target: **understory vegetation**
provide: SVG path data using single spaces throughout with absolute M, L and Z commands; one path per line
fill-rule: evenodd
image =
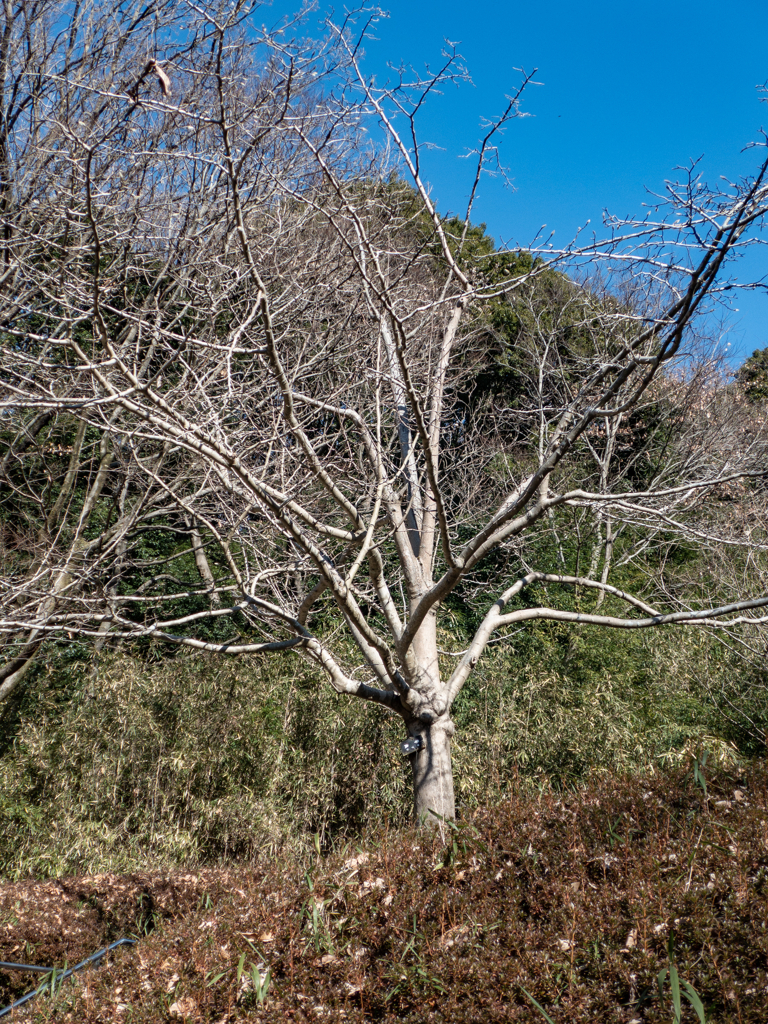
M 22 881 L 0 889 L 0 931 L 4 944 L 35 962 L 64 966 L 126 935 L 138 941 L 109 955 L 100 970 L 80 973 L 32 1003 L 32 1020 L 43 1021 L 269 1021 L 505 1022 L 571 1024 L 667 1024 L 671 1021 L 763 1024 L 768 983 L 765 907 L 768 896 L 768 778 L 763 760 L 747 768 L 719 768 L 692 758 L 687 765 L 648 777 L 604 777 L 575 792 L 514 792 L 503 802 L 469 812 L 464 821 L 434 832 L 377 828 L 325 857 L 318 847 L 300 857 L 259 857 L 254 864 L 173 873 L 104 874 L 54 883 Z M 0 976 L 3 1001 L 8 1002 L 30 989 L 30 976 L 6 972 Z M 683 998 L 676 1016 L 674 979 Z
M 400 752 L 400 721 L 365 703 L 346 701 L 327 687 L 319 673 L 294 661 L 209 655 L 154 657 L 112 652 L 95 657 L 64 648 L 36 671 L 22 695 L 5 708 L 0 763 L 0 870 L 7 879 L 244 861 L 288 851 L 300 855 L 318 842 L 325 851 L 378 829 L 403 827 L 408 819 L 408 764 Z M 654 773 L 706 752 L 712 763 L 738 765 L 763 752 L 768 719 L 768 689 L 765 669 L 736 659 L 714 635 L 702 631 L 602 634 L 588 627 L 546 623 L 534 626 L 492 649 L 455 707 L 457 730 L 453 748 L 459 815 L 464 816 L 513 792 L 569 792 L 594 776 L 616 777 L 629 772 Z M 443 638 L 445 649 L 459 647 L 457 634 Z

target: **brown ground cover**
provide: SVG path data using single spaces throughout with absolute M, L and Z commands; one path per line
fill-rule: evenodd
M 116 950 L 101 967 L 64 984 L 54 999 L 41 995 L 17 1018 L 59 1021 L 351 1021 L 542 1022 L 524 989 L 537 1000 L 557 1024 L 606 1022 L 646 1024 L 673 1020 L 668 980 L 660 998 L 656 976 L 669 965 L 670 939 L 676 968 L 702 999 L 709 1022 L 765 1024 L 768 1016 L 768 769 L 760 762 L 741 772 L 722 770 L 707 780 L 707 795 L 687 772 L 596 783 L 576 793 L 515 796 L 497 806 L 477 812 L 441 838 L 411 831 L 383 835 L 301 865 L 291 860 L 162 875 L 101 876 L 0 886 L 0 959 L 64 965 L 128 933 L 139 937 L 137 945 Z M 0 974 L 3 1005 L 30 987 L 31 975 Z M 683 1021 L 699 1019 L 684 999 Z

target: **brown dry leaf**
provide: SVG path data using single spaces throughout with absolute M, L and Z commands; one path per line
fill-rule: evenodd
M 444 948 L 450 948 L 455 945 L 459 945 L 467 941 L 471 929 L 469 925 L 465 924 L 461 924 L 453 927 L 446 932 L 439 940 L 439 945 Z
M 197 1010 L 197 1003 L 192 997 L 184 997 L 172 1003 L 169 1007 L 169 1014 L 173 1017 L 179 1017 L 185 1019 L 194 1015 Z
M 171 83 L 170 79 L 158 62 L 154 60 L 150 62 L 151 68 L 157 76 L 162 92 L 165 97 L 169 96 L 171 91 Z

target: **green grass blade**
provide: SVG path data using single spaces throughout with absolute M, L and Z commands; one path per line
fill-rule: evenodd
M 542 1015 L 547 1022 L 547 1024 L 556 1024 L 553 1020 L 533 996 L 521 985 L 522 990 L 534 1006 Z
M 663 988 L 668 972 L 668 968 L 663 968 L 659 973 L 657 977 L 657 984 L 659 996 L 660 1000 L 663 1000 Z
M 697 1015 L 701 1024 L 706 1024 L 706 1018 L 704 1008 L 701 1000 L 698 994 L 691 984 L 685 981 L 681 981 L 686 997 L 691 1004 Z
M 681 1002 L 681 996 L 679 978 L 677 970 L 674 964 L 670 964 L 669 973 L 674 1013 L 675 1015 L 675 1024 L 680 1024 L 682 1015 Z

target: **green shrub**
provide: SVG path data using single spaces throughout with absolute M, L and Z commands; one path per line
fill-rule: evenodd
M 400 827 L 410 815 L 410 768 L 399 752 L 401 720 L 362 702 L 338 696 L 316 673 L 296 660 L 225 659 L 214 655 L 176 656 L 151 662 L 115 652 L 90 663 L 53 651 L 48 666 L 36 672 L 22 698 L 6 711 L 0 743 L 0 872 L 13 877 L 252 859 L 260 853 L 310 849 L 316 836 L 323 847 L 383 826 Z M 768 721 L 768 690 L 763 670 L 735 667 L 726 649 L 701 632 L 611 633 L 541 623 L 492 648 L 460 696 L 455 707 L 454 772 L 460 814 L 520 787 L 571 787 L 595 773 L 614 774 L 683 762 L 701 748 L 720 762 L 759 752 Z M 444 673 L 454 660 L 445 655 Z

